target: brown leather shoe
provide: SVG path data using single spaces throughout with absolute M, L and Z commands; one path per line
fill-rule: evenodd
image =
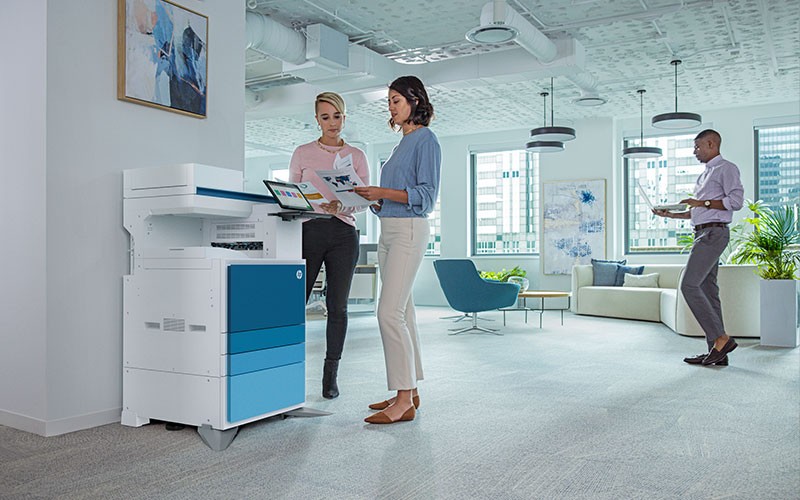
M 377 403 L 370 404 L 368 407 L 373 410 L 384 410 L 393 404 L 393 402 L 389 400 L 385 400 Z M 420 404 L 420 400 L 418 395 L 412 397 L 412 402 L 415 409 L 418 409 Z
M 364 421 L 368 423 L 375 424 L 390 424 L 398 422 L 414 420 L 416 411 L 412 404 L 410 408 L 404 412 L 402 416 L 397 420 L 393 420 L 384 413 L 386 412 L 380 412 L 367 417 Z

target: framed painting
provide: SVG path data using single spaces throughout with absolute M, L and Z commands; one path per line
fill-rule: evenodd
M 201 118 L 206 118 L 207 99 L 208 17 L 166 0 L 118 0 L 118 99 Z
M 605 230 L 605 178 L 595 180 L 575 180 L 544 182 L 542 198 L 542 246 L 541 246 L 543 273 L 547 275 L 570 275 L 574 264 L 589 264 L 592 258 L 604 259 L 606 235 Z

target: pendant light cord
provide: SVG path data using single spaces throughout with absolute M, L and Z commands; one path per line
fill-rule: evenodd
M 550 91 L 551 107 L 551 127 L 555 126 L 554 125 L 554 104 L 553 100 L 554 96 L 554 88 L 553 83 L 554 79 L 555 78 L 551 77 L 551 87 Z
M 643 146 L 643 95 L 644 91 L 645 90 L 641 89 L 637 91 L 639 93 L 640 97 L 640 145 Z
M 675 69 L 674 72 L 674 80 L 675 110 L 676 114 L 678 111 L 678 85 L 677 81 L 678 75 L 678 65 L 682 62 L 679 60 L 674 60 L 670 62 L 673 64 Z

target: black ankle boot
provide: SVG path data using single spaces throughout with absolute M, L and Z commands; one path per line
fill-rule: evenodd
M 332 399 L 339 396 L 339 392 L 337 384 L 337 376 L 339 360 L 333 360 L 325 359 L 324 364 L 322 384 L 322 396 L 327 399 Z

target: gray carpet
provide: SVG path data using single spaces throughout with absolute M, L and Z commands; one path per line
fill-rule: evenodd
M 661 324 L 567 315 L 561 327 L 557 312 L 547 312 L 541 331 L 535 314 L 524 325 L 522 313 L 509 313 L 505 336 L 445 334 L 455 324 L 438 318 L 453 313 L 445 308 L 419 308 L 426 379 L 420 386 L 421 406 L 416 421 L 385 426 L 363 424 L 367 404 L 387 397 L 382 350 L 374 316 L 354 314 L 340 373 L 341 398 L 329 401 L 319 396 L 324 340 L 324 321 L 308 321 L 307 406 L 335 413 L 324 418 L 273 418 L 244 426 L 226 452 L 214 452 L 206 447 L 192 428 L 168 433 L 160 423 L 133 429 L 115 424 L 47 439 L 0 426 L 0 498 L 151 498 L 456 499 L 467 498 L 522 499 L 725 498 L 797 499 L 800 485 L 800 349 L 765 348 L 752 339 L 742 340 L 728 367 L 705 368 L 683 364 L 682 357 L 704 351 L 704 341 L 676 335 Z M 497 320 L 489 325 L 502 327 L 502 315 L 496 312 L 486 316 Z

